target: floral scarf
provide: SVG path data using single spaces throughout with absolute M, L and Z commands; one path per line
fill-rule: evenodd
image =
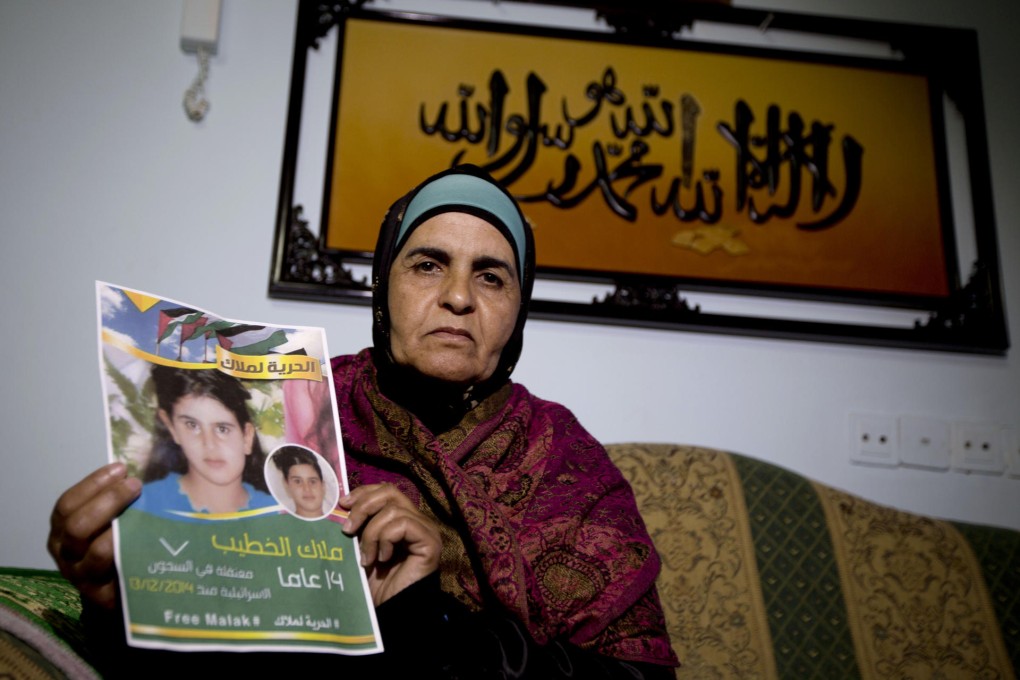
M 618 659 L 676 665 L 654 583 L 660 562 L 637 509 L 630 487 L 602 448 L 565 407 L 533 397 L 523 386 L 508 382 L 467 413 L 458 426 L 436 437 L 416 417 L 380 393 L 371 349 L 355 355 L 334 358 L 332 365 L 350 485 L 392 482 L 441 526 L 443 537 L 440 574 L 443 589 L 474 610 L 498 605 L 519 618 L 540 645 L 556 639 Z

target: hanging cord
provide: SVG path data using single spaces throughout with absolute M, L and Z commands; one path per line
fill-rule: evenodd
M 204 86 L 208 77 L 210 53 L 205 48 L 199 47 L 197 51 L 199 66 L 199 72 L 192 84 L 186 91 L 183 100 L 183 105 L 189 119 L 195 122 L 199 122 L 205 117 L 210 105 L 205 96 Z

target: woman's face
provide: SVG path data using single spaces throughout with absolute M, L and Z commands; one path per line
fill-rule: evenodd
M 520 306 L 521 294 L 511 246 L 501 233 L 486 221 L 470 214 L 452 212 L 437 215 L 424 222 L 413 232 L 395 259 L 390 272 L 388 301 L 391 324 L 391 353 L 398 364 L 412 367 L 427 376 L 462 385 L 474 384 L 491 376 L 515 327 Z
M 188 475 L 196 480 L 222 486 L 240 483 L 247 456 L 251 454 L 254 437 L 254 427 L 250 422 L 242 426 L 231 411 L 215 398 L 204 396 L 186 395 L 175 402 L 171 414 L 160 408 L 159 416 L 174 440 L 181 448 L 188 462 Z
M 319 517 L 323 515 L 322 506 L 325 491 L 323 481 L 318 471 L 314 466 L 307 464 L 298 464 L 290 467 L 286 479 L 287 491 L 296 506 L 296 514 L 302 517 Z

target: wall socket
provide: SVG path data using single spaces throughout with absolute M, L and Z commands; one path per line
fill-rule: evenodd
M 1006 428 L 1001 431 L 1004 455 L 1008 475 L 1011 477 L 1020 478 L 1020 438 L 1016 429 Z
M 894 467 L 899 464 L 899 450 L 897 421 L 894 417 L 872 414 L 850 414 L 851 446 L 851 461 L 862 464 Z
M 952 425 L 952 465 L 954 469 L 971 472 L 982 472 L 994 474 L 1001 474 L 1005 468 L 1002 439 L 1002 428 L 992 424 L 957 422 Z

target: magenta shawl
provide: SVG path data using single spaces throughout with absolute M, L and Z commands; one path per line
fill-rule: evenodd
M 476 611 L 495 600 L 523 622 L 540 645 L 556 638 L 619 659 L 676 665 L 654 583 L 660 562 L 639 514 L 630 487 L 602 448 L 565 407 L 533 397 L 523 386 L 509 383 L 468 413 L 458 427 L 436 438 L 412 415 L 379 393 L 370 350 L 352 356 L 335 357 L 332 363 L 350 486 L 386 482 L 395 484 L 442 526 L 444 546 L 440 569 L 442 587 Z

